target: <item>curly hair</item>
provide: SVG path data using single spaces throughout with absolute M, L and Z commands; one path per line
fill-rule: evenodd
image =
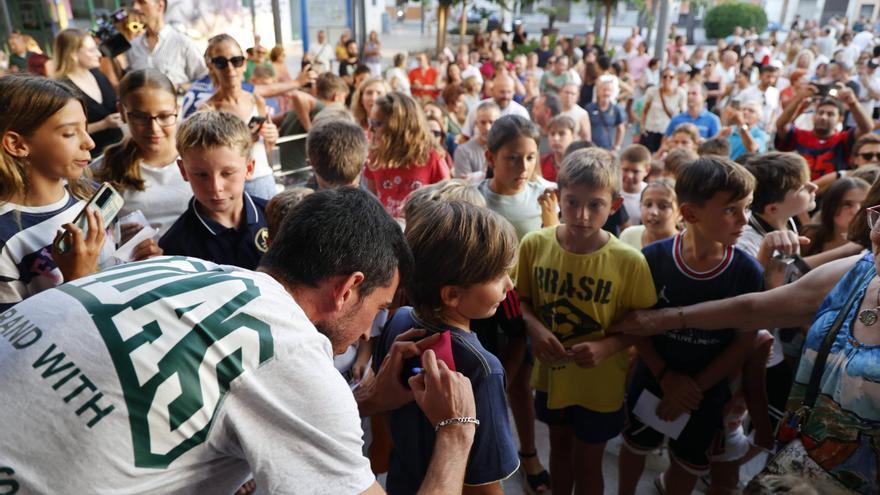
M 429 129 L 424 111 L 412 97 L 399 92 L 392 92 L 378 99 L 375 103 L 384 118 L 384 124 L 381 131 L 373 141 L 369 166 L 372 170 L 401 168 L 413 165 L 421 165 L 427 161 L 433 148 L 433 137 Z

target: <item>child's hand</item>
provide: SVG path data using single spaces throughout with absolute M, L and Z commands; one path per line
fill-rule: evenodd
M 688 410 L 676 402 L 664 399 L 658 404 L 656 411 L 655 411 L 658 418 L 665 421 L 673 421 L 682 415 L 688 412 Z
M 249 495 L 256 491 L 256 485 L 255 480 L 251 479 L 243 484 L 233 495 Z
M 811 243 L 809 238 L 803 236 L 799 236 L 794 232 L 787 229 L 782 231 L 774 231 L 769 233 L 763 238 L 761 249 L 764 249 L 767 254 L 771 256 L 777 251 L 787 256 L 791 256 L 800 253 L 800 246 L 805 246 Z
M 53 259 L 62 273 L 65 283 L 93 273 L 97 270 L 98 259 L 104 243 L 105 233 L 101 212 L 97 210 L 87 209 L 85 216 L 88 228 L 88 233 L 84 235 L 81 229 L 71 223 L 62 225 L 64 231 L 59 231 L 52 246 L 52 253 Z M 60 252 L 58 244 L 63 235 L 67 235 L 67 243 L 69 248 L 65 253 Z
M 703 396 L 702 392 L 693 379 L 686 375 L 672 371 L 668 371 L 664 376 L 660 383 L 663 394 L 663 400 L 673 403 L 687 410 L 694 410 L 698 408 Z
M 139 261 L 154 257 L 161 256 L 163 255 L 163 251 L 154 239 L 145 239 L 135 247 L 132 253 L 132 261 Z
M 543 362 L 548 363 L 555 363 L 569 357 L 568 353 L 559 340 L 547 329 L 539 324 L 536 328 L 531 328 L 529 333 L 532 341 L 532 348 L 536 357 Z
M 579 366 L 586 368 L 592 368 L 598 365 L 613 354 L 613 345 L 606 339 L 596 341 L 586 342 L 573 345 L 571 349 L 575 363 Z
M 556 190 L 547 188 L 539 197 L 538 200 L 541 210 L 542 224 L 545 227 L 555 226 L 559 224 L 558 207 L 558 195 Z

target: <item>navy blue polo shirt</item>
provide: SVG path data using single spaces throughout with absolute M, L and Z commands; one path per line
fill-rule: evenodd
M 482 346 L 476 334 L 454 327 L 432 325 L 417 318 L 411 307 L 402 307 L 390 319 L 383 330 L 373 363 L 381 363 L 397 336 L 411 328 L 422 328 L 432 332 L 450 331 L 455 369 L 471 380 L 476 403 L 476 416 L 480 421 L 470 453 L 464 480 L 465 485 L 479 485 L 506 479 L 518 469 L 519 463 L 511 432 L 507 410 L 504 370 L 499 360 Z M 417 493 L 428 470 L 436 434 L 433 426 L 414 401 L 391 412 L 389 425 L 394 447 L 391 457 L 387 481 L 387 489 L 390 495 Z M 419 366 L 418 361 L 408 360 L 404 363 L 405 368 Z
M 266 200 L 243 193 L 243 224 L 237 228 L 227 228 L 197 210 L 195 197 L 191 198 L 187 210 L 180 216 L 159 241 L 159 245 L 163 250 L 165 255 L 181 255 L 199 258 L 221 264 L 232 265 L 251 270 L 255 269 L 268 246 L 267 241 L 268 230 L 265 215 Z

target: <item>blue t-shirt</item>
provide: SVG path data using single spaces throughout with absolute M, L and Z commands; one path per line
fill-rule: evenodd
M 756 260 L 739 249 L 731 246 L 727 248 L 722 262 L 712 270 L 705 272 L 695 272 L 685 264 L 682 253 L 681 233 L 671 238 L 653 243 L 642 250 L 650 267 L 655 286 L 659 292 L 656 308 L 687 306 L 703 302 L 724 299 L 764 289 L 763 270 Z M 671 370 L 692 376 L 704 369 L 735 339 L 736 329 L 711 331 L 690 328 L 671 331 L 651 338 L 655 349 Z
M 594 102 L 584 106 L 589 116 L 593 143 L 597 146 L 608 150 L 612 149 L 616 135 L 616 126 L 626 122 L 624 110 L 619 105 L 613 104 L 605 111 L 600 110 L 598 103 Z
M 404 307 L 399 309 L 383 329 L 373 362 L 381 363 L 397 336 L 413 328 L 424 328 L 431 332 L 451 331 L 452 351 L 456 370 L 471 380 L 476 403 L 476 416 L 480 421 L 470 453 L 464 481 L 468 485 L 479 485 L 506 479 L 518 469 L 519 462 L 511 433 L 506 403 L 504 370 L 499 360 L 484 348 L 474 333 L 451 327 L 432 325 L 417 318 L 412 308 Z M 391 457 L 387 481 L 388 494 L 413 494 L 417 492 L 428 470 L 436 434 L 432 425 L 414 401 L 391 412 L 389 425 L 394 447 Z M 417 360 L 408 360 L 404 365 L 406 369 L 420 365 Z
M 707 110 L 703 110 L 698 117 L 694 118 L 686 111 L 672 117 L 666 131 L 666 136 L 671 136 L 676 128 L 683 123 L 689 123 L 693 124 L 698 128 L 700 135 L 703 139 L 708 139 L 714 136 L 720 131 L 721 125 L 719 117 Z
M 730 159 L 735 160 L 747 151 L 743 143 L 742 139 L 738 130 L 734 130 L 728 138 L 728 140 L 730 147 Z M 764 130 L 757 126 L 751 126 L 749 130 L 749 134 L 752 138 L 759 145 L 758 153 L 763 153 L 767 152 L 767 145 L 769 140 L 769 136 Z
M 197 210 L 195 197 L 191 198 L 188 208 L 160 239 L 158 243 L 166 255 L 180 255 L 199 258 L 219 264 L 232 265 L 251 270 L 256 269 L 262 256 L 268 248 L 268 230 L 265 215 L 266 200 L 243 193 L 243 224 L 237 228 L 227 228 Z

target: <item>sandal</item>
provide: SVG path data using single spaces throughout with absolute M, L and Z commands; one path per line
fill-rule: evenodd
M 550 491 L 550 476 L 547 470 L 545 469 L 536 474 L 528 474 L 522 462 L 520 468 L 525 480 L 525 490 L 530 495 L 534 495 L 542 493 L 546 493 Z M 534 451 L 530 453 L 517 452 L 521 460 L 535 458 L 538 452 Z

